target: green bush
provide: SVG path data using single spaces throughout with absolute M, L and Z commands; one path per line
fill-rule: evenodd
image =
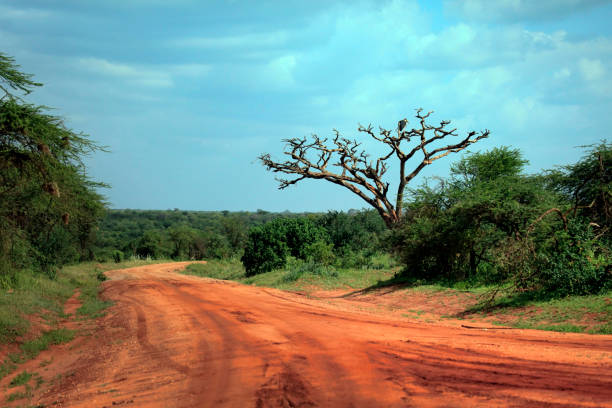
M 544 293 L 556 297 L 561 297 L 569 295 L 578 295 L 597 294 L 612 288 L 612 258 L 609 251 L 609 245 L 598 241 L 587 221 L 582 219 L 577 219 L 569 223 L 567 232 L 562 230 L 555 234 L 556 245 L 547 257 L 539 263 L 540 272 L 538 276 L 541 289 Z
M 124 254 L 123 252 L 118 250 L 114 250 L 112 253 L 112 257 L 114 262 L 117 263 L 119 263 L 123 261 L 124 259 Z
M 280 230 L 272 227 L 270 223 L 263 226 L 251 228 L 248 233 L 244 253 L 241 259 L 246 271 L 246 276 L 252 276 L 261 273 L 267 272 L 284 266 L 286 257 L 289 253 L 289 249 Z
M 169 242 L 162 232 L 158 230 L 146 230 L 138 241 L 136 247 L 136 255 L 145 258 L 149 257 L 155 259 L 161 259 L 170 257 L 172 250 Z
M 328 243 L 322 240 L 319 240 L 306 246 L 304 250 L 305 259 L 312 262 L 325 265 L 329 265 L 333 263 L 335 259 L 335 256 L 333 250 L 333 243 Z
M 363 251 L 353 251 L 347 249 L 341 253 L 341 255 L 337 256 L 334 265 L 340 268 L 366 268 L 369 263 L 369 259 Z
M 304 262 L 303 260 L 296 259 L 292 259 L 288 266 L 289 271 L 282 279 L 283 282 L 293 282 L 301 278 L 303 275 L 308 274 L 324 277 L 330 277 L 334 278 L 338 277 L 338 272 L 331 266 L 309 261 Z
M 247 238 L 244 253 L 241 259 L 245 267 L 246 277 L 284 267 L 286 261 L 286 257 L 290 255 L 299 259 L 305 259 L 315 251 L 319 250 L 318 255 L 322 255 L 325 249 L 310 246 L 318 241 L 325 241 L 327 237 L 324 229 L 316 225 L 309 218 L 279 218 L 261 226 L 250 229 Z

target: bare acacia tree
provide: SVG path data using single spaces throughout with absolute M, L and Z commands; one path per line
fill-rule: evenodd
M 350 190 L 376 209 L 388 227 L 393 228 L 399 224 L 402 216 L 403 196 L 406 185 L 428 165 L 452 152 L 458 152 L 489 135 L 489 130 L 482 131 L 478 134 L 474 131 L 468 133 L 466 137 L 457 143 L 435 148 L 428 145 L 448 136 L 457 136 L 456 129 L 446 129 L 451 121 L 443 121 L 437 126 L 427 125 L 426 120 L 433 112 L 423 113 L 422 109 L 417 109 L 416 116 L 419 124 L 417 128 L 407 129 L 408 119 L 399 120 L 397 129 L 393 131 L 380 127 L 377 135 L 370 124 L 366 127 L 360 125 L 358 130 L 387 145 L 391 151 L 372 161 L 359 142 L 342 137 L 338 131 L 334 129 L 335 136 L 330 140 L 314 135 L 310 137 L 294 138 L 282 140 L 286 143 L 284 154 L 291 159 L 284 161 L 274 161 L 269 154 L 262 154 L 259 158 L 267 170 L 280 173 L 295 175 L 292 179 L 277 178 L 280 190 L 305 179 L 323 179 L 342 186 Z M 399 182 L 394 205 L 388 196 L 390 184 L 382 179 L 388 168 L 387 161 L 394 156 L 399 160 Z M 416 156 L 420 159 L 412 170 L 406 169 L 407 163 Z M 406 146 L 411 140 L 417 143 L 412 147 Z

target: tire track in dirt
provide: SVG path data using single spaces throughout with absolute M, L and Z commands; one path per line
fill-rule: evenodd
M 175 274 L 181 264 L 167 264 L 110 272 L 111 281 L 105 283 L 104 296 L 116 303 L 100 322 L 99 338 L 85 345 L 84 358 L 74 364 L 72 380 L 63 382 L 40 399 L 41 403 L 80 407 L 124 405 L 162 407 L 418 407 L 484 406 L 489 407 L 612 407 L 612 337 L 517 330 L 482 331 L 402 320 L 389 315 L 353 311 L 351 302 L 340 298 L 331 304 L 291 293 Z

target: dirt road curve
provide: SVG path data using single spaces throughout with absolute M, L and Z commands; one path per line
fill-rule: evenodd
M 109 272 L 110 281 L 105 283 L 104 296 L 115 301 L 96 340 L 100 347 L 89 350 L 73 365 L 71 379 L 45 396 L 47 403 L 59 406 L 99 407 L 315 407 L 577 407 L 612 406 L 612 336 L 597 336 L 518 330 L 477 330 L 402 320 L 388 316 L 363 313 L 341 302 L 320 301 L 291 293 L 181 275 L 173 272 L 178 264 L 166 264 Z

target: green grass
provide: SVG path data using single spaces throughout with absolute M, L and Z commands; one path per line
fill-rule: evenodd
M 10 289 L 0 291 L 0 344 L 8 344 L 27 334 L 29 327 L 27 315 L 39 315 L 52 322 L 59 317 L 63 317 L 63 308 L 66 301 L 73 294 L 75 289 L 80 288 L 83 305 L 83 315 L 95 315 L 109 304 L 100 304 L 98 297 L 98 289 L 100 281 L 97 277 L 100 272 L 107 270 L 125 268 L 145 264 L 145 261 L 130 261 L 118 264 L 114 263 L 102 264 L 100 268 L 94 263 L 86 263 L 64 267 L 58 274 L 56 279 L 51 279 L 45 275 L 27 270 L 22 270 L 16 274 L 13 285 Z
M 22 385 L 24 385 L 29 382 L 33 375 L 32 373 L 28 373 L 27 371 L 24 371 L 19 374 L 13 378 L 9 384 L 9 387 L 14 387 Z
M 182 273 L 204 277 L 208 277 L 217 279 L 232 280 L 251 285 L 271 287 L 287 290 L 308 290 L 314 287 L 325 289 L 332 289 L 347 288 L 360 289 L 372 286 L 391 277 L 398 271 L 400 267 L 395 267 L 391 269 L 378 269 L 383 260 L 378 260 L 374 268 L 340 268 L 315 264 L 293 259 L 289 260 L 285 268 L 247 277 L 242 263 L 236 259 L 229 260 L 212 260 L 204 264 L 191 264 Z
M 31 340 L 25 342 L 21 344 L 18 352 L 10 353 L 8 355 L 0 366 L 0 379 L 17 369 L 18 365 L 39 356 L 40 352 L 48 349 L 52 345 L 57 345 L 71 341 L 75 335 L 75 331 L 62 328 L 60 328 L 44 332 L 39 336 Z
M 487 312 L 510 317 L 518 317 L 515 321 L 503 323 L 514 327 L 565 332 L 587 332 L 593 334 L 612 334 L 612 291 L 600 295 L 578 296 L 571 296 L 559 299 L 553 299 L 539 298 L 535 295 L 525 294 L 503 297 L 497 300 L 488 308 L 483 308 L 483 304 L 468 310 L 472 313 Z
M 50 345 L 57 345 L 71 341 L 75 335 L 75 331 L 62 328 L 60 328 L 41 333 L 42 335 L 32 340 L 25 342 L 20 346 L 21 352 L 19 356 L 19 360 L 13 362 L 23 362 L 35 358 L 42 351 L 48 349 Z
M 43 275 L 24 270 L 17 274 L 13 289 L 0 292 L 0 342 L 5 344 L 14 342 L 17 338 L 26 334 L 29 328 L 29 324 L 26 315 L 32 315 L 44 310 L 57 316 L 62 315 L 64 302 L 71 296 L 75 288 L 75 283 L 68 277 L 62 276 L 52 280 Z
M 528 320 L 519 320 L 511 325 L 513 327 L 525 329 L 531 329 L 551 331 L 564 332 L 580 333 L 584 332 L 585 327 L 572 324 L 568 323 L 552 324 L 540 324 L 536 321 Z
M 187 266 L 183 273 L 204 277 L 208 277 L 216 279 L 229 280 L 240 280 L 245 277 L 245 271 L 241 262 L 236 259 L 224 259 L 222 260 L 210 260 L 203 264 L 192 264 Z
M 608 321 L 609 322 L 605 323 L 595 326 L 587 331 L 591 334 L 612 334 L 612 321 Z
M 9 402 L 15 401 L 21 399 L 30 398 L 32 394 L 31 395 L 31 391 L 30 387 L 26 387 L 25 391 L 21 391 L 15 392 L 7 396 L 6 400 Z
M 132 267 L 151 263 L 155 261 L 125 261 L 127 262 L 98 264 L 93 262 L 67 266 L 59 271 L 55 279 L 51 279 L 45 275 L 26 270 L 19 271 L 13 279 L 11 288 L 0 291 L 0 344 L 19 343 L 19 351 L 8 355 L 0 365 L 0 379 L 16 370 L 17 365 L 35 357 L 51 345 L 64 343 L 73 339 L 76 333 L 73 331 L 57 327 L 59 319 L 67 317 L 63 311 L 66 300 L 71 297 L 77 288 L 80 292 L 79 300 L 83 303 L 77 312 L 83 319 L 101 316 L 110 303 L 98 298 L 103 271 Z M 44 319 L 47 324 L 51 325 L 51 330 L 47 330 L 37 337 L 28 339 L 30 326 L 29 320 L 33 316 L 38 316 Z

